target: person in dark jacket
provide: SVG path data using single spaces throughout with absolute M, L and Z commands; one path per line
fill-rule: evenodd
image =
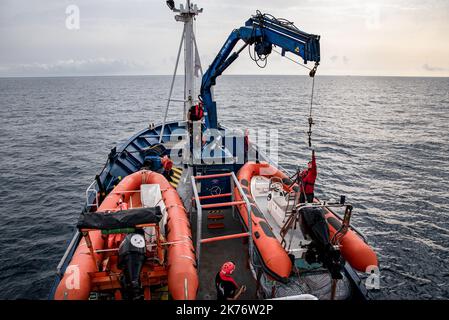
M 204 109 L 203 104 L 204 103 L 200 102 L 198 104 L 191 106 L 188 112 L 188 120 L 193 122 L 194 121 L 201 121 L 204 115 Z
M 312 203 L 314 198 L 314 190 L 315 182 L 317 175 L 317 168 L 315 155 L 315 151 L 312 149 L 312 160 L 308 162 L 308 168 L 300 173 L 300 203 L 304 203 L 306 202 Z
M 194 105 L 192 105 L 188 111 L 187 120 L 188 118 L 188 130 L 190 137 L 190 150 L 192 153 L 194 144 L 201 145 L 201 133 L 197 132 L 195 137 L 193 136 L 194 132 L 193 128 L 195 123 L 199 121 L 200 122 L 199 127 L 197 127 L 201 132 L 203 126 L 201 122 L 204 116 L 204 109 L 203 104 L 204 103 L 200 102 L 198 104 Z

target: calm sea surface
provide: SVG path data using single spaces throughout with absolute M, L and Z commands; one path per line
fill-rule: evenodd
M 355 206 L 352 222 L 363 231 L 378 253 L 381 265 L 381 291 L 374 296 L 385 299 L 449 299 L 449 78 L 316 77 L 313 141 L 317 154 L 319 170 L 317 195 L 321 198 L 335 198 L 344 193 Z M 0 299 L 46 299 L 52 283 L 56 266 L 64 251 L 83 203 L 85 190 L 104 164 L 110 149 L 150 123 L 161 121 L 170 80 L 168 76 L 142 77 L 97 77 L 0 79 Z M 305 164 L 311 153 L 306 144 L 307 120 L 311 81 L 308 77 L 283 76 L 224 76 L 218 80 L 215 93 L 219 110 L 219 121 L 228 127 L 277 129 L 279 133 L 279 163 L 289 169 Z M 174 104 L 170 112 L 170 119 L 181 119 L 182 106 Z M 182 84 L 180 80 L 176 87 L 180 94 Z

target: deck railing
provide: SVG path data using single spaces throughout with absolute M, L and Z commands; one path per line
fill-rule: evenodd
M 252 258 L 253 249 L 252 228 L 251 209 L 251 205 L 246 195 L 243 191 L 240 184 L 233 171 L 228 173 L 217 174 L 198 176 L 192 176 L 191 181 L 193 189 L 197 212 L 196 248 L 197 263 L 198 271 L 200 267 L 201 249 L 201 245 L 205 243 L 248 237 L 249 248 L 249 257 Z M 231 206 L 234 211 L 235 206 L 240 206 L 245 204 L 246 206 L 248 217 L 248 225 L 247 232 L 226 235 L 202 239 L 202 215 L 203 209 L 209 209 L 221 207 L 227 207 Z M 196 185 L 198 180 L 222 178 L 220 177 L 229 177 L 231 184 L 231 192 L 219 195 L 199 196 L 198 190 Z M 208 204 L 201 204 L 201 200 L 206 199 L 210 199 L 224 197 L 229 197 L 230 195 L 233 201 L 227 202 Z M 235 187 L 236 187 L 243 201 L 235 201 Z

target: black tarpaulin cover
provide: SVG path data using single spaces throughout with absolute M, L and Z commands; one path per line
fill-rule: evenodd
M 320 208 L 306 207 L 301 210 L 302 217 L 305 224 L 305 231 L 310 235 L 312 239 L 316 241 L 319 246 L 326 247 L 330 243 L 329 236 L 329 231 L 327 223 L 325 218 L 324 211 Z
M 103 230 L 125 228 L 131 228 L 141 224 L 158 223 L 162 217 L 160 207 L 152 207 L 150 208 L 139 208 L 119 211 L 110 213 L 106 212 L 97 212 L 81 214 L 77 224 L 77 229 L 96 229 Z
M 341 257 L 339 249 L 335 249 L 331 243 L 329 237 L 329 228 L 325 216 L 324 210 L 321 208 L 307 208 L 307 207 L 301 210 L 302 218 L 306 228 L 313 241 L 312 243 L 317 247 L 319 254 L 319 259 L 330 272 L 333 279 L 341 279 L 342 277 L 341 272 L 344 262 Z

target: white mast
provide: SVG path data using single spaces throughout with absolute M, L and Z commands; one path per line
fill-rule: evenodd
M 193 17 L 190 13 L 190 2 L 191 1 L 187 0 L 187 6 L 184 11 L 186 16 L 185 23 L 185 29 L 184 40 L 185 46 L 184 45 L 185 54 L 185 77 L 184 100 L 185 100 L 184 107 L 184 120 L 186 120 L 186 114 L 192 104 L 193 106 L 194 84 L 194 58 L 193 51 L 194 47 L 193 38 Z
M 173 12 L 178 13 L 175 17 L 175 21 L 184 22 L 182 39 L 179 48 L 174 73 L 172 79 L 163 122 L 159 139 L 159 143 L 161 143 L 163 139 L 164 130 L 167 118 L 169 106 L 171 101 L 176 101 L 171 99 L 175 79 L 182 46 L 184 43 L 184 63 L 185 67 L 184 96 L 183 100 L 184 104 L 183 120 L 187 120 L 187 114 L 189 109 L 195 101 L 195 68 L 199 68 L 202 74 L 201 64 L 199 60 L 199 56 L 194 33 L 193 30 L 193 21 L 196 15 L 197 15 L 203 11 L 203 9 L 198 9 L 197 5 L 190 2 L 190 0 L 186 0 L 186 5 L 180 4 L 178 9 L 175 6 L 174 0 L 167 0 L 166 2 L 168 6 Z
M 202 12 L 203 8 L 199 9 L 196 4 L 192 4 L 190 0 L 186 0 L 186 5 L 181 4 L 176 8 L 173 0 L 168 0 L 167 4 L 173 12 L 180 13 L 175 16 L 176 21 L 184 23 L 184 60 L 185 70 L 184 93 L 184 120 L 187 120 L 187 113 L 189 109 L 195 102 L 195 58 L 197 49 L 195 45 L 195 36 L 193 30 L 193 21 L 196 15 Z

